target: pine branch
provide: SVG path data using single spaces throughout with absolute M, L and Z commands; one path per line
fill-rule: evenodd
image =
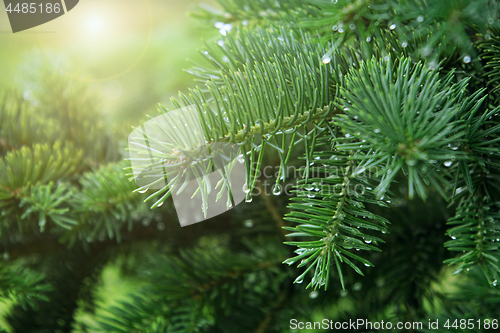
M 388 220 L 367 211 L 363 203 L 375 203 L 386 207 L 386 203 L 375 198 L 373 180 L 359 176 L 359 168 L 354 161 L 350 161 L 346 154 L 336 152 L 331 149 L 331 139 L 323 137 L 318 141 L 309 161 L 313 164 L 306 173 L 304 180 L 300 181 L 297 190 L 298 198 L 292 198 L 289 206 L 292 210 L 285 219 L 300 224 L 295 227 L 284 227 L 291 232 L 288 236 L 299 237 L 306 237 L 307 240 L 301 241 L 286 242 L 285 244 L 297 246 L 296 252 L 298 256 L 288 259 L 284 263 L 291 265 L 296 263 L 300 260 L 298 267 L 308 266 L 306 270 L 296 279 L 294 283 L 302 283 L 308 272 L 313 270 L 313 278 L 307 287 L 319 288 L 324 286 L 328 288 L 331 272 L 331 266 L 336 266 L 341 284 L 345 289 L 343 274 L 340 264 L 345 262 L 359 274 L 363 275 L 362 271 L 350 260 L 355 259 L 367 266 L 373 266 L 369 261 L 349 251 L 353 249 L 368 251 L 372 250 L 379 251 L 375 245 L 383 240 L 368 233 L 362 232 L 360 228 L 386 233 Z
M 18 302 L 25 311 L 28 307 L 35 308 L 38 306 L 38 302 L 42 301 L 46 302 L 50 300 L 48 298 L 45 294 L 53 289 L 52 287 L 43 281 L 45 277 L 43 274 L 31 270 L 20 265 L 8 265 L 2 264 L 0 267 L 0 298 L 13 300 Z
M 451 149 L 464 141 L 464 124 L 455 118 L 460 111 L 460 103 L 464 100 L 464 96 L 467 80 L 452 85 L 452 72 L 440 81 L 438 72 L 424 67 L 422 64 L 412 65 L 410 59 L 404 59 L 391 61 L 374 60 L 361 64 L 360 70 L 352 70 L 346 79 L 346 85 L 342 89 L 342 104 L 345 114 L 338 117 L 335 124 L 341 128 L 346 137 L 360 138 L 352 143 L 338 146 L 338 150 L 356 150 L 364 153 L 351 158 L 358 160 L 362 169 L 380 168 L 381 183 L 377 187 L 376 192 L 379 197 L 383 195 L 396 175 L 403 170 L 408 177 L 409 193 L 410 198 L 417 194 L 424 199 L 426 198 L 425 185 L 434 185 L 446 199 L 442 185 L 448 186 L 443 174 L 453 161 L 467 158 L 463 152 Z
M 229 66 L 224 65 L 213 53 L 206 51 L 207 57 L 215 66 L 216 70 L 197 68 L 194 72 L 198 77 L 211 79 L 206 82 L 206 92 L 200 88 L 192 89 L 189 96 L 180 94 L 181 103 L 172 100 L 177 108 L 194 108 L 200 120 L 200 125 L 192 122 L 193 115 L 176 116 L 178 124 L 174 124 L 166 109 L 162 109 L 169 121 L 158 122 L 157 137 L 148 135 L 148 141 L 155 143 L 156 148 L 146 150 L 140 142 L 145 136 L 140 134 L 132 140 L 133 152 L 149 161 L 151 153 L 160 162 L 145 167 L 150 182 L 138 190 L 145 191 L 155 184 L 170 179 L 166 186 L 152 194 L 148 199 L 160 197 L 152 207 L 158 207 L 176 189 L 184 189 L 183 183 L 178 180 L 190 170 L 195 175 L 193 168 L 200 161 L 212 158 L 210 151 L 216 150 L 214 146 L 221 142 L 239 146 L 243 151 L 243 158 L 246 168 L 246 184 L 247 200 L 251 200 L 251 194 L 256 182 L 255 176 L 261 165 L 265 147 L 272 149 L 279 155 L 281 163 L 280 168 L 284 169 L 295 141 L 287 138 L 298 136 L 305 139 L 311 134 L 305 131 L 306 125 L 313 125 L 320 130 L 328 127 L 325 121 L 335 112 L 333 101 L 336 95 L 335 85 L 338 75 L 347 68 L 345 60 L 332 55 L 329 61 L 322 59 L 319 45 L 308 43 L 309 37 L 304 35 L 301 41 L 284 30 L 267 32 L 259 29 L 255 32 L 241 32 L 238 39 L 227 38 L 228 48 L 224 51 L 229 61 Z M 184 146 L 191 141 L 197 136 L 196 128 L 200 126 L 208 148 Z M 214 164 L 208 161 L 207 170 Z M 298 129 L 305 129 L 302 135 Z

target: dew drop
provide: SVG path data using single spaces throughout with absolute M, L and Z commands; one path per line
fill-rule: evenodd
M 252 228 L 254 225 L 254 223 L 252 219 L 248 219 L 243 222 L 243 223 L 246 228 Z
M 366 40 L 366 42 L 369 42 L 373 39 L 371 37 L 367 37 Z
M 445 162 L 444 163 L 445 168 L 446 167 L 450 167 L 452 165 L 452 161 L 447 161 Z
M 338 31 L 339 33 L 343 33 L 344 32 L 343 28 L 339 28 Z
M 389 30 L 393 30 L 397 27 L 396 24 L 392 24 L 389 28 L 391 29 Z
M 277 195 L 276 196 L 281 194 L 282 192 L 282 190 L 281 185 L 277 184 L 279 185 L 274 185 L 272 191 L 273 195 Z
M 354 291 L 358 291 L 362 289 L 362 284 L 359 282 L 358 282 L 354 284 L 353 289 Z
M 471 57 L 468 55 L 466 55 L 463 60 L 465 64 L 466 63 L 470 63 L 471 61 Z
M 319 294 L 318 291 L 312 291 L 309 295 L 310 298 L 313 299 L 317 298 Z
M 328 56 L 326 58 L 325 56 L 322 60 L 323 64 L 327 64 L 331 62 L 332 58 Z
M 348 295 L 348 291 L 346 290 L 341 290 L 340 292 L 340 296 L 343 297 L 349 296 Z
M 404 43 L 403 41 L 401 45 L 404 49 L 405 48 L 408 46 L 408 42 L 404 41 Z
M 250 190 L 247 184 L 248 183 L 245 183 L 242 188 L 243 192 L 247 194 L 248 192 L 249 194 Z
M 364 240 L 364 242 L 368 244 L 372 243 L 372 240 Z
M 248 203 L 252 202 L 253 198 L 251 196 L 245 199 L 246 204 L 247 203 Z
M 380 133 L 380 129 L 375 129 L 374 132 L 375 133 L 377 134 Z
M 146 189 L 139 191 L 138 192 L 142 194 L 146 193 L 149 189 L 147 187 Z
M 222 22 L 215 22 L 214 25 L 217 29 L 221 29 L 223 28 L 225 24 Z
M 421 15 L 417 17 L 417 21 L 419 22 L 423 22 L 424 20 L 424 16 Z

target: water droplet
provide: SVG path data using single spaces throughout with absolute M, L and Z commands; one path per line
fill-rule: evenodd
M 281 194 L 282 192 L 282 190 L 281 185 L 277 184 L 279 185 L 274 185 L 272 191 L 273 195 L 277 195 L 276 196 Z
M 445 162 L 444 163 L 445 168 L 446 167 L 450 167 L 452 165 L 452 161 L 447 161 Z
M 340 296 L 343 297 L 349 296 L 348 295 L 348 291 L 346 290 L 341 290 L 340 292 Z
M 336 25 L 335 24 L 332 28 L 333 31 L 337 31 L 338 30 L 338 26 Z
M 356 26 L 355 25 L 353 22 L 351 25 L 350 23 L 350 29 L 353 30 L 354 30 Z
M 229 62 L 230 60 L 227 56 L 223 56 L 222 60 L 225 62 Z
M 432 53 L 432 49 L 429 47 L 423 47 L 421 50 L 421 54 L 424 56 L 428 56 Z
M 142 194 L 147 192 L 149 190 L 147 187 L 146 189 L 139 191 L 138 192 Z
M 397 27 L 396 24 L 392 24 L 389 28 L 391 29 L 389 30 L 393 30 Z
M 374 132 L 375 133 L 377 134 L 380 133 L 380 129 L 375 129 Z
M 346 139 L 347 138 L 350 138 L 352 136 L 349 134 L 345 134 Z
M 222 22 L 215 22 L 214 25 L 217 29 L 222 29 L 224 27 L 224 23 Z
M 366 40 L 366 42 L 369 42 L 373 39 L 371 37 L 367 37 Z
M 322 60 L 323 64 L 327 64 L 331 62 L 332 58 L 331 60 L 331 57 L 327 56 L 326 58 L 325 56 Z
M 367 267 L 370 267 L 372 265 L 368 264 L 363 264 Z
M 417 21 L 419 22 L 423 22 L 424 20 L 424 16 L 421 15 L 417 17 Z
M 364 240 L 364 242 L 368 244 L 372 243 L 372 240 Z
M 253 199 L 251 196 L 245 199 L 246 204 L 247 203 L 251 203 Z
M 309 295 L 310 298 L 313 299 L 314 299 L 318 297 L 319 293 L 318 291 L 312 291 Z
M 463 60 L 465 64 L 466 63 L 470 63 L 471 61 L 471 57 L 468 55 L 466 55 Z
M 494 18 L 491 18 L 491 17 L 487 19 L 488 24 L 492 25 L 494 22 Z
M 161 222 L 157 224 L 157 228 L 160 232 L 161 231 L 165 230 L 166 226 L 164 223 Z
M 242 191 L 247 194 L 248 192 L 249 194 L 250 190 L 247 184 L 248 183 L 245 183 L 242 188 Z
M 341 28 L 339 28 L 338 31 L 339 33 L 343 33 L 345 31 Z
M 359 282 L 358 282 L 354 284 L 353 289 L 354 291 L 358 291 L 361 290 L 362 286 L 363 285 Z
M 456 238 L 458 237 L 452 236 L 450 237 L 454 240 L 458 239 Z
M 223 45 L 224 47 L 224 40 L 219 40 L 217 43 L 218 45 L 222 47 Z
M 496 287 L 498 282 L 499 281 L 495 280 L 492 282 L 493 286 L 495 286 Z
M 389 56 L 385 56 L 384 59 L 387 63 L 390 59 L 390 57 Z
M 254 223 L 252 219 L 248 219 L 243 222 L 243 223 L 246 228 L 252 228 L 254 225 Z
M 408 46 L 408 42 L 404 41 L 404 43 L 403 41 L 401 45 L 404 49 L 405 48 Z

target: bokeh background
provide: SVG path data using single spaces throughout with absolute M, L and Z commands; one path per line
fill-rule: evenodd
M 37 75 L 44 70 L 49 70 L 62 76 L 70 76 L 72 80 L 81 81 L 90 87 L 90 92 L 96 100 L 102 117 L 107 121 L 118 142 L 123 148 L 132 126 L 137 126 L 147 119 L 146 114 L 155 115 L 158 103 L 169 105 L 169 98 L 189 86 L 193 86 L 193 77 L 183 70 L 202 59 L 198 51 L 205 43 L 215 43 L 221 36 L 217 28 L 209 29 L 188 15 L 199 6 L 218 7 L 211 0 L 82 0 L 75 8 L 61 17 L 38 27 L 14 34 L 11 30 L 4 5 L 0 3 L 0 85 L 22 90 L 24 99 L 31 99 Z M 138 284 L 121 279 L 117 268 L 110 266 L 103 270 L 102 281 L 98 294 L 99 301 L 105 308 L 125 298 L 128 291 L 138 288 Z M 3 317 L 15 303 L 0 303 L 0 327 L 11 331 Z M 78 317 L 81 322 L 90 323 L 94 320 L 82 309 Z

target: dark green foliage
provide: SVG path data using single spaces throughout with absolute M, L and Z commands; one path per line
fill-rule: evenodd
M 452 319 L 491 319 L 498 315 L 500 266 L 500 167 L 499 80 L 500 38 L 498 2 L 490 0 L 290 1 L 220 0 L 221 10 L 199 9 L 194 16 L 221 29 L 221 40 L 200 50 L 206 61 L 188 70 L 199 85 L 171 100 L 174 108 L 190 107 L 200 119 L 204 146 L 181 152 L 171 143 L 192 142 L 194 119 L 179 117 L 163 129 L 166 137 L 151 138 L 166 151 L 158 152 L 161 161 L 146 171 L 158 181 L 172 180 L 159 190 L 128 182 L 129 161 L 119 162 L 119 138 L 114 138 L 90 86 L 42 65 L 15 89 L 3 89 L 0 94 L 0 239 L 6 250 L 0 273 L 0 297 L 16 300 L 7 319 L 16 332 L 96 331 L 109 332 L 290 332 L 289 319 L 308 321 L 326 318 L 336 321 L 358 319 L 427 322 L 427 318 Z M 206 159 L 221 142 L 237 145 L 246 169 L 246 203 L 207 221 L 180 229 L 169 195 L 185 184 L 177 181 L 199 162 L 189 154 L 197 151 Z M 103 266 L 119 265 L 123 278 L 135 284 L 128 298 L 108 307 L 99 302 L 97 288 Z M 76 318 L 77 308 L 96 320 L 88 324 Z M 273 189 L 252 199 L 254 191 L 264 192 L 270 181 Z M 289 196 L 280 195 L 281 188 L 293 188 Z M 272 175 L 259 173 L 265 167 L 272 167 Z M 160 116 L 172 113 L 161 105 Z M 299 168 L 300 173 L 290 174 L 288 167 Z M 200 180 L 200 192 L 208 191 Z

